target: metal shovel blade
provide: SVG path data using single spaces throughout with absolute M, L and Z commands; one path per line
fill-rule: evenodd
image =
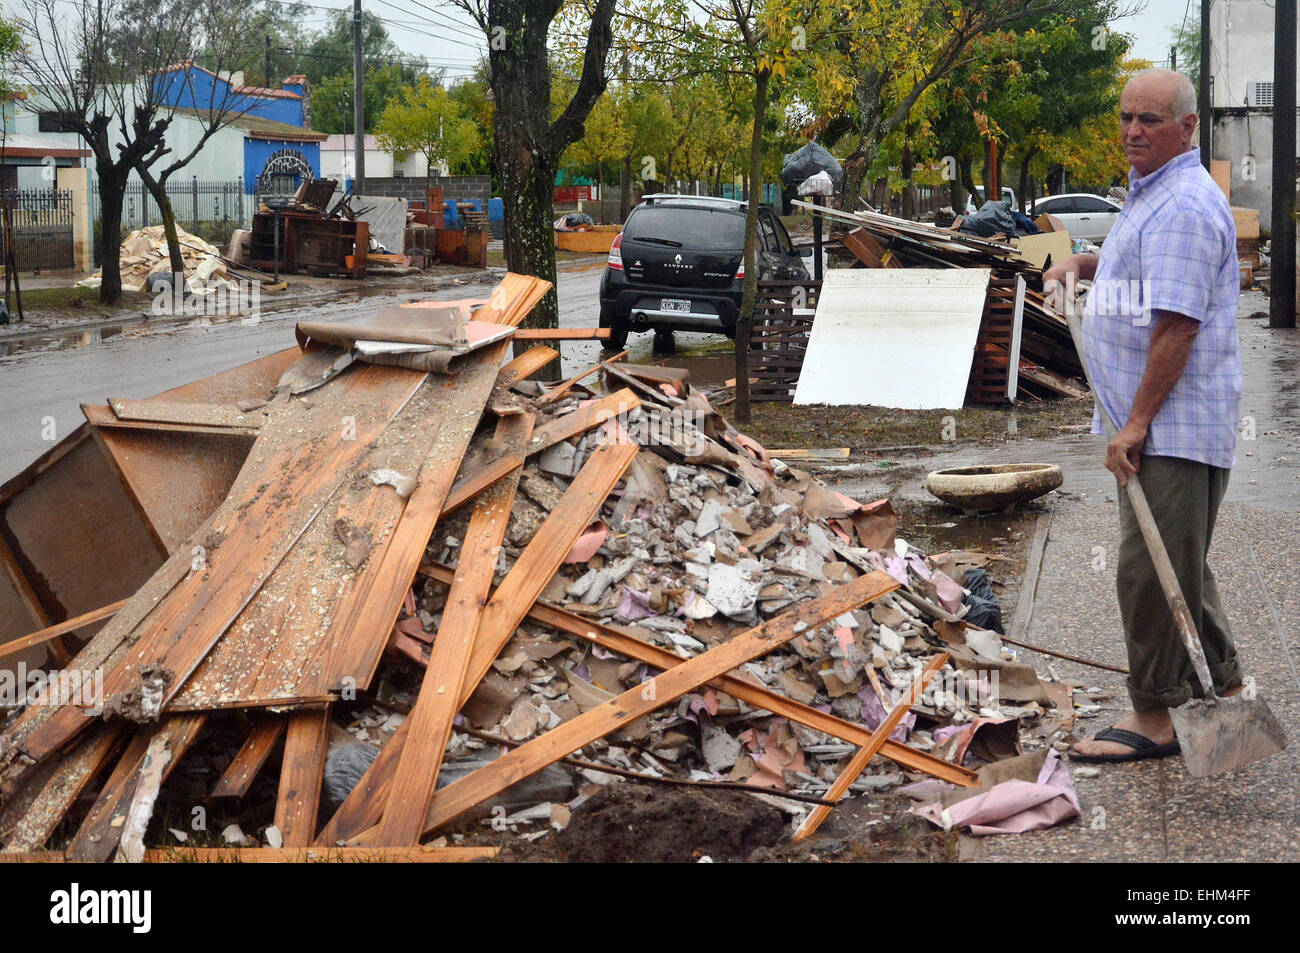
M 1244 765 L 1267 758 L 1283 750 L 1287 743 L 1285 732 L 1266 703 L 1260 699 L 1248 699 L 1238 695 L 1207 700 L 1195 699 L 1180 707 L 1169 710 L 1187 770 L 1193 777 L 1204 777 L 1228 772 Z

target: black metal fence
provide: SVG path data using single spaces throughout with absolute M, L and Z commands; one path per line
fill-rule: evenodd
M 194 234 L 201 234 L 213 226 L 224 226 L 227 236 L 230 229 L 244 226 L 253 209 L 252 198 L 245 194 L 243 180 L 205 181 L 192 176 L 189 180 L 170 180 L 165 189 L 179 225 Z M 163 223 L 161 210 L 142 182 L 129 181 L 124 195 L 122 217 L 122 233 L 139 228 Z M 90 196 L 92 222 L 100 221 L 100 198 L 97 184 L 92 184 Z
M 49 189 L 22 189 L 5 191 L 3 196 L 9 212 L 9 222 L 16 263 L 20 271 L 73 268 L 74 264 L 72 192 Z M 5 255 L 6 230 L 0 228 L 0 256 Z

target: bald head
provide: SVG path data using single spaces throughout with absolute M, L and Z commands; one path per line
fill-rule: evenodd
M 1145 90 L 1167 102 L 1170 115 L 1177 121 L 1188 115 L 1195 115 L 1197 111 L 1197 93 L 1191 81 L 1183 74 L 1168 69 L 1147 69 L 1137 72 L 1129 81 L 1125 89 L 1137 84 Z
M 1186 77 L 1173 71 L 1152 69 L 1140 71 L 1129 80 L 1121 96 L 1120 107 L 1120 127 L 1125 154 L 1139 176 L 1149 175 L 1174 157 L 1190 150 L 1192 137 L 1197 125 L 1195 89 Z

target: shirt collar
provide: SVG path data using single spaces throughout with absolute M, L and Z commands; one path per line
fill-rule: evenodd
M 1157 169 L 1145 176 L 1138 176 L 1132 167 L 1129 172 L 1130 192 L 1134 195 L 1154 185 L 1166 175 L 1180 169 L 1189 168 L 1201 164 L 1199 147 L 1193 147 L 1188 151 L 1176 156 Z

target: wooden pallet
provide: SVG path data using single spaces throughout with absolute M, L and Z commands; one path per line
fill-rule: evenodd
M 820 280 L 760 282 L 749 347 L 750 400 L 792 402 L 795 387 L 799 377 L 821 285 Z

